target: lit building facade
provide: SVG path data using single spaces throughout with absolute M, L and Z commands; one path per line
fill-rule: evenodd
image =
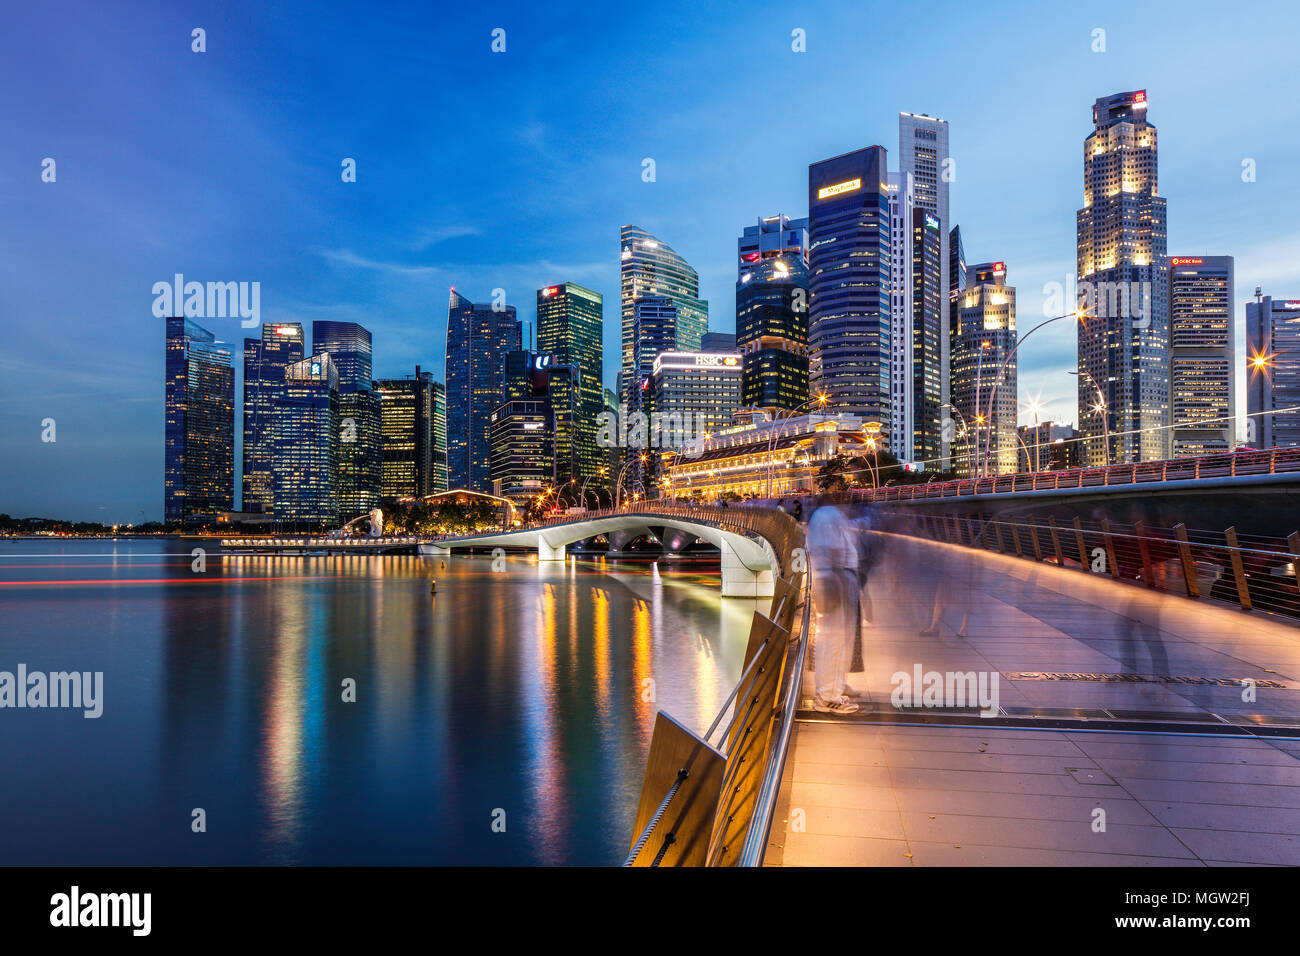
M 1018 471 L 1023 473 L 1061 470 L 1080 466 L 1078 430 L 1072 426 L 1045 421 L 1035 425 L 1018 426 Z
M 447 449 L 449 482 L 452 487 L 475 491 L 489 491 L 492 485 L 489 431 L 492 413 L 504 400 L 503 373 L 505 353 L 522 349 L 522 329 L 514 307 L 506 304 L 476 304 L 453 290 L 450 295 L 445 366 L 445 379 L 447 402 Z
M 193 516 L 233 510 L 234 493 L 234 373 L 230 348 L 216 341 L 214 334 L 184 317 L 168 317 L 165 328 L 165 407 L 164 520 L 169 523 L 181 522 Z
M 272 440 L 275 408 L 283 393 L 286 367 L 302 360 L 305 354 L 303 329 L 300 323 L 262 324 L 260 338 L 244 338 L 243 373 L 242 509 L 246 513 L 272 514 L 274 506 L 273 447 Z
M 734 345 L 743 355 L 742 401 L 744 405 L 769 409 L 795 409 L 809 399 L 808 324 L 808 274 L 803 254 L 797 252 L 765 257 L 742 269 L 736 287 L 736 333 Z
M 552 415 L 546 397 L 513 399 L 503 403 L 491 414 L 490 433 L 492 464 L 493 493 L 509 499 L 516 504 L 521 504 L 549 488 L 556 487 L 553 474 L 555 457 L 553 447 L 551 424 Z
M 708 303 L 700 298 L 698 272 L 668 245 L 637 226 L 626 225 L 621 228 L 621 306 L 622 350 L 620 369 L 620 393 L 628 406 L 632 404 L 632 389 L 640 387 L 637 378 L 637 340 L 634 327 L 634 305 L 638 299 L 648 296 L 662 296 L 672 301 L 676 314 L 676 338 L 670 348 L 683 351 L 698 351 L 708 327 Z
M 273 450 L 274 512 L 277 522 L 316 527 L 334 526 L 340 519 L 338 490 L 340 447 L 339 380 L 337 370 L 329 353 L 320 353 L 286 367 L 284 388 L 276 404 L 273 428 Z
M 338 467 L 338 488 L 340 512 L 344 522 L 367 512 L 378 505 L 381 492 L 381 469 L 380 400 L 372 386 L 372 337 L 369 331 L 357 323 L 332 321 L 314 321 L 312 328 L 312 349 L 314 354 L 329 354 L 338 373 L 341 436 Z
M 910 178 L 899 173 L 889 173 L 887 178 L 890 228 L 890 316 L 891 338 L 890 387 L 891 426 L 888 435 L 888 448 L 903 461 L 913 461 L 912 450 L 913 421 L 912 330 L 913 294 L 912 281 L 913 245 L 912 241 L 913 197 Z
M 1011 473 L 1017 471 L 1017 362 L 1012 353 L 1016 345 L 1015 288 L 1006 284 L 1006 267 L 1004 262 L 989 262 L 969 267 L 967 287 L 959 302 L 958 325 L 953 356 L 952 386 L 953 398 L 964 434 L 955 439 L 952 456 L 957 475 L 967 477 L 983 474 L 986 460 L 988 474 Z
M 1235 384 L 1234 262 L 1231 256 L 1173 256 L 1167 260 L 1169 290 L 1170 400 L 1173 456 L 1227 452 L 1235 446 L 1236 413 Z
M 828 410 L 880 421 L 889 434 L 891 337 L 890 318 L 890 231 L 886 149 L 877 145 L 815 163 L 809 166 L 809 331 L 810 393 L 828 396 Z
M 891 446 L 900 460 L 923 463 L 934 468 L 942 458 L 942 373 L 944 358 L 942 344 L 945 337 L 942 322 L 948 299 L 942 255 L 943 226 L 937 216 L 923 209 L 915 208 L 907 233 L 910 238 L 910 318 L 906 335 L 909 340 L 908 361 L 902 372 L 908 383 L 906 415 L 910 428 L 903 445 Z
M 1269 296 L 1261 296 L 1257 290 L 1256 301 L 1246 304 L 1246 347 L 1247 443 L 1257 448 L 1300 447 L 1300 300 L 1275 300 Z
M 602 451 L 596 444 L 599 419 L 604 407 L 603 390 L 603 299 L 600 294 L 573 283 L 563 283 L 537 290 L 537 352 L 551 356 L 553 365 L 570 368 L 577 379 L 577 394 L 566 420 L 572 422 L 573 436 L 565 442 L 569 449 L 557 448 L 557 464 L 563 481 L 575 476 L 581 480 L 594 476 L 597 480 L 605 463 Z
M 655 358 L 651 379 L 652 430 L 657 428 L 660 447 L 680 447 L 684 442 L 732 425 L 732 415 L 742 404 L 743 361 L 740 353 L 665 352 Z
M 782 214 L 770 217 L 760 218 L 755 225 L 745 227 L 737 241 L 738 253 L 738 281 L 743 280 L 746 274 L 768 259 L 781 258 L 788 261 L 793 258 L 801 259 L 806 268 L 808 259 L 808 218 L 792 220 Z
M 432 375 L 416 366 L 414 376 L 374 381 L 374 388 L 380 403 L 381 498 L 392 499 L 420 497 L 446 490 L 445 447 L 445 393 L 440 383 L 435 382 Z
M 1158 194 L 1157 129 L 1148 121 L 1146 91 L 1132 91 L 1098 99 L 1093 106 L 1094 129 L 1084 144 L 1084 205 L 1077 213 L 1077 265 L 1079 306 L 1084 315 L 1077 332 L 1079 375 L 1078 394 L 1085 466 L 1169 458 L 1170 450 L 1169 318 L 1166 255 L 1166 200 Z M 1106 423 L 1082 411 L 1097 403 L 1093 382 L 1103 392 Z M 1102 437 L 1110 435 L 1109 454 Z

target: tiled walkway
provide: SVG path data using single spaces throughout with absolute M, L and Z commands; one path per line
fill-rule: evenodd
M 1088 732 L 1086 721 L 1050 731 L 969 721 L 977 726 L 916 726 L 820 717 L 804 709 L 794 735 L 766 862 L 793 865 L 1135 865 L 1300 864 L 1300 738 Z M 1261 724 L 1300 726 L 1300 627 L 1285 619 L 1174 597 L 1070 570 L 943 545 L 896 540 L 871 579 L 859 670 L 848 679 L 865 694 L 864 713 L 891 711 L 892 674 L 914 670 L 997 672 L 1002 716 L 1082 710 L 1136 721 L 1170 714 L 1201 727 Z M 1019 679 L 1023 673 L 1214 678 L 1226 683 Z M 923 637 L 938 594 L 944 612 L 939 634 Z M 1253 700 L 1232 682 L 1260 681 Z M 810 673 L 804 683 L 805 701 L 813 696 Z M 966 609 L 966 637 L 956 634 Z

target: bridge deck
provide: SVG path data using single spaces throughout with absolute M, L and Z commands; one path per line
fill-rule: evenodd
M 864 626 L 860 668 L 848 681 L 867 695 L 856 718 L 829 718 L 811 711 L 812 673 L 804 675 L 804 705 L 790 752 L 766 862 L 793 865 L 1198 865 L 1208 862 L 1300 864 L 1300 628 L 1285 619 L 1178 598 L 1068 570 L 931 543 L 896 542 L 868 585 L 872 623 Z M 920 663 L 924 671 L 993 671 L 1001 674 L 999 718 L 923 712 L 902 716 L 890 705 L 891 677 Z M 930 620 L 936 586 L 950 603 L 938 636 L 919 636 Z M 1224 683 L 1119 679 L 1100 675 L 1225 679 Z M 1226 681 L 1259 680 L 1255 701 L 1243 701 L 1243 688 Z M 1106 832 L 1093 832 L 1093 810 L 1106 810 Z M 968 610 L 967 639 L 955 635 L 963 607 Z M 1068 679 L 1021 679 L 1029 671 Z M 1250 728 L 1289 736 L 1250 737 Z M 1098 725 L 1130 732 L 1089 732 Z M 806 829 L 795 831 L 799 809 Z

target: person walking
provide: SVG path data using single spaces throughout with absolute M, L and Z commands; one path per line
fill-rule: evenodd
M 846 677 L 853 623 L 850 614 L 857 616 L 857 546 L 850 521 L 840 508 L 823 495 L 809 518 L 807 544 L 813 578 L 814 607 L 816 612 L 814 677 L 816 688 L 813 708 L 818 712 L 839 715 L 856 713 L 860 706 L 846 697 Z

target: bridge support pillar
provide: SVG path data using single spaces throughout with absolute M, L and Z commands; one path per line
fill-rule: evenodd
M 553 547 L 548 544 L 545 539 L 539 536 L 538 543 L 538 555 L 540 561 L 563 561 L 566 557 L 566 545 L 560 545 Z
M 721 556 L 721 596 L 726 597 L 770 597 L 774 595 L 774 574 L 770 568 L 757 571 L 752 570 L 742 562 L 732 547 L 724 541 L 720 546 Z
M 420 547 L 419 551 L 420 555 L 431 556 L 446 557 L 451 555 L 451 548 L 445 548 L 430 544 L 425 544 Z

